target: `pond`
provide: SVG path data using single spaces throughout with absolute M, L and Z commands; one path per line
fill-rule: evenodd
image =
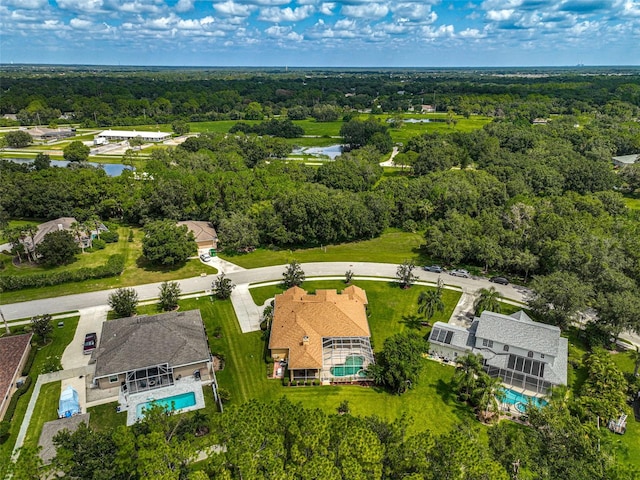
M 292 153 L 295 154 L 303 154 L 315 156 L 317 157 L 326 156 L 333 160 L 338 156 L 342 154 L 342 146 L 339 144 L 322 147 L 305 147 L 294 149 Z
M 90 162 L 87 162 L 88 165 L 95 166 L 103 169 L 108 176 L 112 177 L 119 176 L 126 169 L 132 170 L 132 168 L 128 166 L 121 164 L 106 164 Z M 34 159 L 4 158 L 2 159 L 7 160 L 17 163 L 24 164 L 29 164 L 33 163 Z M 49 164 L 53 167 L 66 167 L 69 163 L 68 161 L 58 160 L 51 160 Z

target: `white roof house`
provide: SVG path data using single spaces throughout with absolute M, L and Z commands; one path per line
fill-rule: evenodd
M 451 360 L 469 353 L 482 354 L 485 369 L 491 376 L 500 377 L 505 384 L 544 394 L 552 385 L 567 384 L 568 340 L 560 335 L 561 331 L 558 327 L 534 321 L 522 311 L 507 315 L 484 311 L 480 317 L 476 317 L 468 329 L 441 322 L 435 322 L 429 338 L 431 353 Z
M 116 130 L 104 130 L 95 137 L 96 139 L 117 140 L 129 140 L 133 138 L 140 138 L 145 141 L 150 142 L 159 142 L 167 139 L 171 137 L 171 132 L 156 132 Z

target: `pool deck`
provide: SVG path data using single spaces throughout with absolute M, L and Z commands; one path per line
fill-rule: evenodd
M 204 408 L 205 404 L 201 381 L 188 377 L 176 381 L 174 385 L 155 389 L 150 391 L 127 395 L 126 397 L 121 393 L 119 397 L 120 411 L 127 411 L 127 426 L 133 425 L 138 419 L 136 406 L 151 401 L 191 392 L 195 393 L 195 405 L 177 410 L 177 413 L 183 413 Z

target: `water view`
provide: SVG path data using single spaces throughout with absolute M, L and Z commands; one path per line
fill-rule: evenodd
M 127 166 L 122 164 L 107 164 L 92 162 L 87 162 L 87 164 L 93 166 L 98 167 L 104 169 L 106 174 L 111 177 L 115 177 L 120 175 L 126 169 L 132 170 L 132 167 Z M 4 160 L 8 160 L 15 163 L 26 164 L 33 164 L 34 159 L 5 158 L 4 158 Z M 49 164 L 53 167 L 66 167 L 71 162 L 62 160 L 51 160 Z

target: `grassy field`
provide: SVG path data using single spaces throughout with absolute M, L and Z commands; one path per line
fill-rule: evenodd
M 61 392 L 61 381 L 44 384 L 42 385 L 25 438 L 24 443 L 24 447 L 37 447 L 44 423 L 58 419 L 57 410 Z
M 221 254 L 220 257 L 245 268 L 254 268 L 266 266 L 285 264 L 294 259 L 302 263 L 309 262 L 338 262 L 342 261 L 365 262 L 400 263 L 407 259 L 414 260 L 418 266 L 431 260 L 420 251 L 420 246 L 423 242 L 423 234 L 403 232 L 396 230 L 390 229 L 376 239 L 314 248 L 290 250 L 280 250 L 258 249 L 250 254 L 231 255 Z
M 632 210 L 640 210 L 640 198 L 639 198 L 628 196 L 624 197 L 624 201 L 627 207 Z
M 126 413 L 116 413 L 116 409 L 118 405 L 118 402 L 113 402 L 88 408 L 86 413 L 90 413 L 89 424 L 94 430 L 101 431 L 107 431 L 117 427 L 126 425 Z
M 44 346 L 35 346 L 38 350 L 31 368 L 30 375 L 33 380 L 32 386 L 18 401 L 16 410 L 11 424 L 9 437 L 5 443 L 0 445 L 0 477 L 2 477 L 2 467 L 8 464 L 16 439 L 17 434 L 19 430 L 32 394 L 36 379 L 40 373 L 48 357 L 53 356 L 57 356 L 61 357 L 65 349 L 72 340 L 78 323 L 79 317 L 71 317 L 64 320 L 64 327 L 60 328 L 57 327 L 53 329 L 51 342 Z M 43 414 L 43 420 L 47 415 Z M 44 413 L 45 408 L 41 409 Z
M 3 292 L 0 304 L 11 303 L 114 288 L 125 287 L 192 277 L 197 276 L 203 273 L 212 274 L 218 273 L 215 268 L 205 265 L 197 259 L 188 260 L 184 265 L 174 268 L 160 267 L 148 264 L 142 255 L 142 239 L 144 234 L 141 229 L 125 227 L 118 227 L 119 241 L 114 244 L 110 244 L 103 250 L 77 255 L 77 260 L 70 265 L 52 268 L 27 266 L 17 267 L 11 265 L 9 257 L 2 255 L 0 261 L 5 262 L 6 267 L 2 274 L 22 274 L 37 273 L 104 264 L 109 255 L 120 254 L 125 255 L 125 268 L 121 276 L 67 283 L 55 286 L 27 289 L 10 292 Z M 134 242 L 128 242 L 128 234 L 131 229 L 134 233 Z
M 631 464 L 640 470 L 640 422 L 636 421 L 632 412 L 627 419 L 627 429 L 625 435 L 618 435 L 613 433 L 609 433 L 609 439 L 614 447 L 619 459 L 623 461 Z M 634 369 L 634 363 L 628 352 L 620 352 L 612 355 L 613 360 L 619 369 L 625 373 L 633 373 Z

